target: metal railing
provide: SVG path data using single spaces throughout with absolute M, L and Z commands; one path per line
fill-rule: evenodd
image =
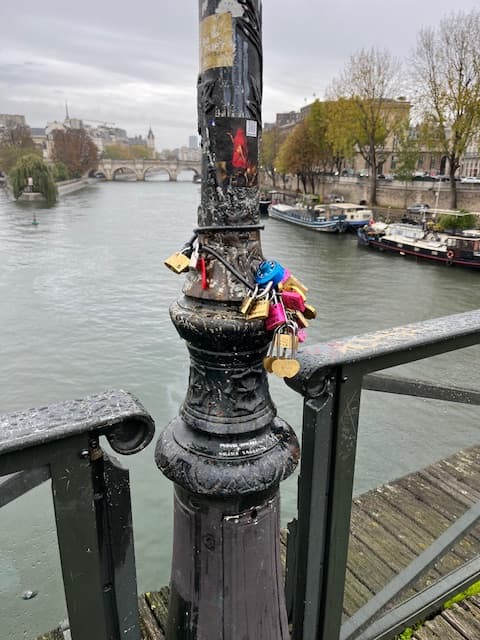
M 450 597 L 480 578 L 480 561 L 476 560 L 399 606 L 383 614 L 383 610 L 423 572 L 427 570 L 454 542 L 478 522 L 480 507 L 476 505 L 453 525 L 428 549 L 368 603 L 342 625 L 342 611 L 345 583 L 360 400 L 362 388 L 480 405 L 480 391 L 445 387 L 414 380 L 398 379 L 373 372 L 477 344 L 480 340 L 480 311 L 473 311 L 313 346 L 300 354 L 301 372 L 287 384 L 304 396 L 302 459 L 298 488 L 298 520 L 290 524 L 287 554 L 287 602 L 293 630 L 292 640 L 388 640 L 414 622 L 421 620 Z
M 301 372 L 287 384 L 304 396 L 302 459 L 298 493 L 298 519 L 289 526 L 286 589 L 293 640 L 388 640 L 409 625 L 437 609 L 447 599 L 480 578 L 480 559 L 475 559 L 407 601 L 383 613 L 386 607 L 480 519 L 480 506 L 475 505 L 377 595 L 342 625 L 342 617 L 361 388 L 480 405 L 480 391 L 439 385 L 373 373 L 380 370 L 480 343 L 480 310 L 317 345 L 300 354 Z M 128 472 L 99 448 L 99 437 L 104 434 L 115 452 L 128 455 L 140 451 L 151 441 L 154 431 L 153 419 L 133 396 L 120 390 L 28 411 L 0 416 L 0 492 L 0 508 L 51 477 L 58 539 L 72 640 L 140 639 Z
M 153 439 L 154 421 L 138 401 L 131 394 L 121 391 L 113 391 L 77 400 L 64 402 L 40 408 L 0 416 L 0 508 L 46 480 L 51 479 L 58 542 L 71 635 L 74 640 L 140 640 L 140 635 L 128 472 L 99 447 L 99 436 L 105 435 L 114 451 L 121 454 L 133 454 L 143 449 Z

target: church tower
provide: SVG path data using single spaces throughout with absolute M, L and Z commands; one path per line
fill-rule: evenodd
M 151 157 L 154 159 L 156 155 L 155 142 L 155 137 L 150 126 L 147 136 L 147 147 L 150 151 Z

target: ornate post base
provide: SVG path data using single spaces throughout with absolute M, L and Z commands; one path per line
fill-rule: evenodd
M 157 444 L 156 461 L 163 473 L 175 483 L 175 527 L 167 640 L 287 640 L 288 634 L 279 546 L 279 483 L 295 469 L 299 455 L 298 440 L 289 425 L 275 415 L 262 362 L 267 346 L 263 322 L 247 321 L 236 311 L 214 304 L 207 306 L 188 297 L 171 306 L 171 315 L 178 332 L 187 342 L 191 359 L 190 382 L 185 401 L 178 416 L 163 431 Z

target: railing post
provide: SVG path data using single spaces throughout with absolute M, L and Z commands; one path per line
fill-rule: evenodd
M 291 620 L 293 624 L 293 640 L 338 640 L 340 633 L 349 537 L 350 518 L 357 440 L 357 431 L 362 377 L 360 371 L 354 365 L 326 370 L 305 393 L 302 445 L 302 462 L 298 493 L 298 523 L 295 529 L 295 544 L 289 544 L 289 555 L 287 559 L 287 574 L 293 571 L 288 580 L 289 590 L 288 599 L 291 604 Z
M 201 67 L 198 86 L 199 129 L 202 140 L 202 193 L 197 232 L 206 271 L 203 278 L 198 270 L 189 270 L 183 298 L 172 305 L 170 312 L 178 333 L 186 340 L 191 360 L 189 388 L 179 416 L 168 425 L 157 444 L 156 461 L 163 473 L 174 482 L 174 538 L 167 640 L 228 640 L 244 638 L 259 640 L 287 640 L 288 632 L 279 548 L 279 482 L 293 471 L 298 458 L 298 443 L 290 427 L 276 416 L 262 362 L 269 340 L 262 320 L 247 320 L 238 310 L 261 256 L 257 177 L 262 91 L 261 0 L 199 0 Z

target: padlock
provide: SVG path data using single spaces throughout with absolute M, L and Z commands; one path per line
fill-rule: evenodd
M 256 299 L 251 309 L 247 315 L 247 320 L 263 319 L 267 319 L 269 316 L 270 302 L 267 297 L 263 299 Z
M 198 240 L 195 240 L 190 258 L 189 264 L 190 268 L 194 269 L 198 269 L 199 253 L 199 245 Z
M 298 344 L 298 340 L 297 336 L 290 332 L 286 333 L 282 333 L 278 332 L 274 338 L 274 347 L 281 351 L 288 350 L 292 353 L 297 350 Z
M 295 291 L 287 291 L 285 290 L 281 292 L 282 301 L 287 309 L 303 312 L 305 308 L 305 301 L 303 297 L 299 292 Z
M 164 261 L 164 265 L 172 271 L 177 274 L 179 274 L 188 271 L 190 263 L 190 258 L 184 253 L 180 252 L 176 252 Z
M 276 261 L 263 261 L 257 269 L 255 276 L 255 280 L 258 285 L 266 285 L 271 282 L 272 282 L 275 287 L 282 279 L 284 277 L 285 271 L 284 267 Z
M 301 311 L 297 310 L 295 312 L 295 320 L 300 328 L 307 328 L 309 325 L 309 323 L 305 316 Z
M 307 291 L 308 293 L 308 288 L 294 276 L 290 274 L 289 277 L 282 280 L 279 285 L 279 289 L 284 290 L 299 290 L 302 294 L 305 299 Z
M 272 330 L 286 323 L 287 319 L 285 309 L 282 302 L 277 300 L 275 296 L 270 304 L 268 316 L 266 320 L 265 327 L 268 331 Z
M 306 298 L 306 294 L 304 293 L 303 289 L 292 284 L 289 284 L 287 289 L 283 289 L 282 292 L 284 291 L 288 291 L 293 292 L 299 295 L 303 300 L 305 303 Z
M 302 343 L 306 341 L 307 337 L 306 331 L 303 329 L 299 329 L 297 333 L 297 336 L 300 343 Z
M 311 305 L 306 303 L 305 306 L 303 313 L 305 317 L 306 318 L 311 319 L 315 319 L 317 316 L 317 312 L 315 308 Z
M 249 312 L 253 305 L 257 296 L 258 292 L 258 286 L 256 286 L 254 291 L 249 291 L 243 301 L 240 307 L 240 312 L 245 315 Z

